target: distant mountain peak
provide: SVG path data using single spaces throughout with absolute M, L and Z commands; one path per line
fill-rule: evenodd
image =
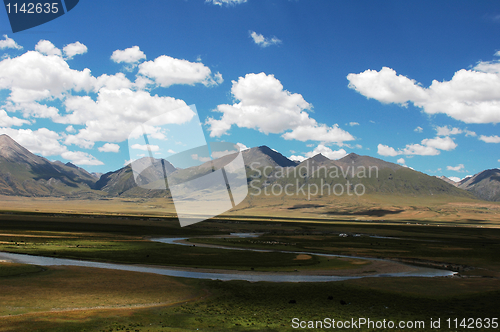
M 331 161 L 330 159 L 323 155 L 324 154 L 319 153 L 314 156 L 308 159 L 316 162 L 320 162 Z
M 438 176 L 436 177 L 456 187 L 458 187 L 459 183 L 458 183 L 451 179 L 445 176 Z
M 263 145 L 256 148 L 254 149 L 257 149 L 263 153 L 270 155 L 277 153 L 280 153 L 275 150 L 268 147 L 268 146 Z
M 151 159 L 151 157 L 142 157 L 142 158 L 135 160 L 126 166 L 124 167 L 130 166 L 135 168 L 138 170 L 142 170 L 152 166 L 158 166 L 163 165 L 163 166 L 168 173 L 172 172 L 176 170 L 176 168 L 173 164 L 168 161 L 164 159 L 157 159 L 155 158 Z
M 0 142 L 7 141 L 15 142 L 11 137 L 6 134 L 2 134 L 1 136 L 0 134 Z
M 315 156 L 309 158 L 302 161 L 299 165 L 303 165 L 306 164 L 311 163 L 314 165 L 318 165 L 331 162 L 332 160 L 319 153 L 320 154 L 313 155 Z
M 89 175 L 86 171 L 72 164 L 66 165 L 58 161 L 52 162 L 40 156 L 35 155 L 7 135 L 0 135 L 0 192 L 8 194 L 12 194 L 24 196 L 52 196 L 71 195 L 80 192 L 90 192 L 96 180 Z M 8 181 L 4 182 L 7 177 Z
M 362 156 L 355 153 L 351 153 L 335 162 L 343 167 L 347 167 L 351 166 L 356 167 L 363 167 L 367 168 L 372 167 L 376 167 L 380 169 L 389 168 L 393 170 L 397 170 L 403 168 L 403 166 L 389 162 L 384 161 L 384 160 L 368 156 Z
M 70 162 L 69 162 L 65 164 L 66 166 L 74 168 L 79 169 L 79 167 L 75 165 Z
M 297 165 L 297 163 L 289 159 L 280 153 L 272 149 L 267 146 L 261 146 L 242 151 L 242 154 L 246 165 L 250 166 L 251 163 L 258 163 L 261 167 L 270 165 L 272 166 L 289 167 L 293 167 Z
M 361 156 L 355 153 L 350 153 L 339 160 L 346 162 L 349 161 L 355 161 L 364 156 Z
M 500 175 L 500 170 L 496 168 L 492 169 L 488 169 L 481 172 L 473 176 L 469 176 L 460 181 L 458 184 L 462 186 L 465 185 L 468 187 L 472 186 L 477 183 L 481 182 L 482 180 L 489 179 L 497 180 L 497 182 Z
M 485 170 L 473 176 L 467 177 L 458 183 L 458 187 L 466 190 L 473 193 L 476 197 L 487 200 L 494 201 L 500 201 L 500 170 L 498 168 Z
M 10 161 L 17 162 L 21 161 L 38 164 L 39 163 L 43 163 L 44 159 L 40 157 L 35 155 L 15 141 L 9 136 L 5 134 L 0 135 L 0 156 Z
M 22 151 L 29 151 L 23 147 L 14 140 L 9 136 L 5 134 L 1 134 L 3 135 L 0 135 L 0 148 L 8 148 L 17 150 Z

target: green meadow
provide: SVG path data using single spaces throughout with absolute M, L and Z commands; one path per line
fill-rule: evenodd
M 499 280 L 490 278 L 476 279 L 375 278 L 325 283 L 253 283 L 238 281 L 229 282 L 185 279 L 130 272 L 70 267 L 72 268 L 49 268 L 34 274 L 0 277 L 0 285 L 3 289 L 1 306 L 0 331 L 206 331 L 293 331 L 292 319 L 319 321 L 326 319 L 345 320 L 368 318 L 372 320 L 425 321 L 428 327 L 420 331 L 436 331 L 428 326 L 429 319 L 467 317 L 494 317 L 499 314 L 496 304 L 500 301 Z M 358 331 L 374 331 L 369 328 L 362 328 Z
M 264 271 L 348 271 L 370 266 L 370 261 L 354 259 L 333 259 L 307 254 L 272 252 L 257 252 L 200 247 L 200 243 L 237 247 L 306 252 L 328 253 L 367 257 L 381 257 L 414 264 L 454 270 L 460 273 L 455 277 L 427 278 L 367 278 L 325 283 L 280 283 L 200 280 L 170 277 L 151 274 L 78 267 L 44 267 L 0 262 L 0 331 L 297 331 L 291 323 L 294 318 L 302 321 L 347 320 L 361 318 L 398 321 L 425 321 L 426 327 L 417 331 L 436 331 L 429 326 L 430 319 L 441 319 L 442 325 L 447 318 L 497 318 L 500 299 L 500 229 L 452 223 L 412 221 L 395 223 L 336 219 L 330 222 L 301 218 L 253 217 L 223 217 L 180 229 L 176 219 L 138 216 L 91 216 L 80 214 L 33 214 L 12 213 L 0 215 L 0 251 L 108 262 L 202 268 Z M 148 241 L 152 237 L 174 237 L 190 237 L 191 246 L 172 245 Z M 250 232 L 263 233 L 259 238 L 234 238 L 226 236 L 232 232 Z M 364 326 L 359 331 L 385 331 Z M 413 331 L 413 329 L 385 329 L 393 331 Z M 468 330 L 459 326 L 456 331 Z

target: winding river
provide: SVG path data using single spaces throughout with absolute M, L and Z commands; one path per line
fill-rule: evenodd
M 372 274 L 349 276 L 313 275 L 297 274 L 293 272 L 271 272 L 239 271 L 174 267 L 165 267 L 107 263 L 68 259 L 0 252 L 0 260 L 12 261 L 13 262 L 43 266 L 72 266 L 100 268 L 147 273 L 178 277 L 219 280 L 241 280 L 253 282 L 263 281 L 270 282 L 321 282 L 338 281 L 368 277 L 436 277 L 453 276 L 455 272 L 444 270 L 423 267 L 411 266 L 412 271 L 378 274 Z M 387 260 L 363 257 L 359 257 L 288 251 L 276 251 L 280 252 L 315 255 L 321 256 L 354 258 L 377 261 L 389 261 Z M 159 238 L 150 240 L 170 244 L 194 246 L 183 242 L 189 238 Z M 233 248 L 221 246 L 196 244 L 198 246 L 203 246 L 222 249 L 235 250 L 248 250 L 260 252 L 272 252 L 273 250 L 254 249 L 244 248 Z M 231 236 L 246 237 L 259 236 L 256 234 L 235 233 Z

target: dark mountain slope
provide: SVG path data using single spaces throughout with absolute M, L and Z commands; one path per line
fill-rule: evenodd
M 467 178 L 461 181 L 458 185 L 459 188 L 469 191 L 477 197 L 481 199 L 492 201 L 500 201 L 500 169 L 489 169 Z
M 68 166 L 60 162 L 52 162 L 42 157 L 33 154 L 6 135 L 0 135 L 0 193 L 10 195 L 33 196 L 56 196 L 71 195 L 83 191 L 88 191 L 93 188 L 96 181 L 90 174 L 81 168 Z

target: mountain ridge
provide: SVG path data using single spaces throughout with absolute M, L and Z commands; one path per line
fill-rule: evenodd
M 65 164 L 59 161 L 52 162 L 42 157 L 33 154 L 6 135 L 0 135 L 0 194 L 27 196 L 73 196 L 81 193 L 98 195 L 123 196 L 165 197 L 169 195 L 169 191 L 153 189 L 165 187 L 163 176 L 174 173 L 180 179 L 189 179 L 192 174 L 199 176 L 211 171 L 212 167 L 221 168 L 231 155 L 198 166 L 203 172 L 197 175 L 188 169 L 177 169 L 166 160 L 143 158 L 134 162 L 134 166 L 142 172 L 135 180 L 131 163 L 117 170 L 102 174 L 99 178 L 83 169 L 69 162 Z M 249 183 L 259 178 L 258 185 L 262 188 L 273 184 L 285 185 L 289 183 L 303 184 L 326 183 L 331 186 L 349 181 L 354 186 L 361 184 L 366 188 L 367 192 L 412 195 L 431 195 L 440 193 L 458 196 L 467 196 L 469 192 L 495 200 L 496 191 L 493 196 L 485 193 L 489 188 L 479 184 L 486 180 L 478 177 L 474 183 L 469 182 L 468 186 L 476 188 L 476 191 L 457 187 L 438 178 L 377 158 L 352 153 L 337 160 L 331 160 L 320 153 L 299 163 L 266 146 L 259 146 L 242 151 Z M 365 173 L 371 167 L 376 174 L 367 177 Z M 267 175 L 260 172 L 267 167 L 269 171 Z M 337 169 L 336 177 L 332 177 L 331 171 Z M 159 185 L 148 185 L 156 181 L 160 181 Z M 279 169 L 285 169 L 285 173 L 278 173 Z M 254 177 L 259 172 L 261 177 Z M 493 178 L 497 175 L 496 170 Z
M 291 160 L 280 153 L 266 146 L 259 146 L 242 151 L 242 155 L 246 165 L 250 165 L 252 162 L 261 164 L 258 166 L 268 166 L 293 167 L 297 165 L 297 163 Z
M 60 162 L 52 162 L 43 157 L 37 156 L 19 144 L 7 135 L 0 135 L 0 194 L 27 196 L 59 196 L 70 195 L 80 192 L 90 192 L 96 181 L 87 171 L 76 166 L 72 167 L 66 165 Z
M 466 190 L 472 193 L 477 197 L 485 200 L 494 201 L 500 201 L 500 169 L 494 168 L 496 169 L 491 169 L 485 170 L 470 177 L 464 179 L 458 183 L 458 188 Z

